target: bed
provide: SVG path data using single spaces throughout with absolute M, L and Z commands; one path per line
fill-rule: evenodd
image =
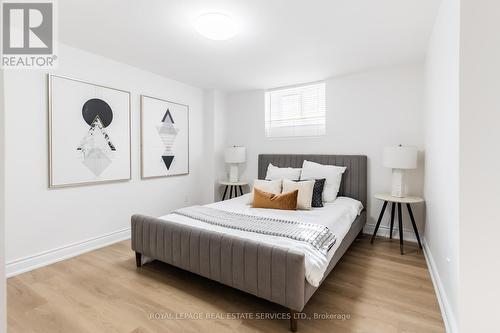
M 347 168 L 343 175 L 337 200 L 330 205 L 308 211 L 293 212 L 293 218 L 316 219 L 328 222 L 328 215 L 350 206 L 355 201 L 364 207 L 353 215 L 350 213 L 349 221 L 330 225 L 337 237 L 335 244 L 328 252 L 328 261 L 324 266 L 320 276 L 311 273 L 309 256 L 299 247 L 289 245 L 285 242 L 274 241 L 268 237 L 256 237 L 247 232 L 227 232 L 219 227 L 205 227 L 201 221 L 191 221 L 188 217 L 170 214 L 159 218 L 141 215 L 133 215 L 131 221 L 131 238 L 132 249 L 136 254 L 136 267 L 141 267 L 144 257 L 156 259 L 281 305 L 290 310 L 290 329 L 296 332 L 298 315 L 352 243 L 361 232 L 366 222 L 367 178 L 367 157 L 359 155 L 302 155 L 280 154 L 261 154 L 258 158 L 258 178 L 264 180 L 269 163 L 279 167 L 301 167 L 304 160 L 331 165 L 343 166 Z M 247 198 L 243 196 L 235 199 L 209 205 L 209 207 L 228 210 L 253 210 L 246 204 Z

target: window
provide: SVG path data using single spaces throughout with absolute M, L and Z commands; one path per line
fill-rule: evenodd
M 265 128 L 267 137 L 286 137 L 309 136 L 318 136 L 325 135 L 326 130 L 325 117 L 326 102 L 325 93 L 325 82 L 320 83 L 310 84 L 296 87 L 272 90 L 265 93 Z

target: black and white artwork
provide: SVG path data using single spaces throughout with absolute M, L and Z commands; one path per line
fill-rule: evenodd
M 50 129 L 50 187 L 60 187 L 130 179 L 130 96 L 128 92 L 55 75 L 49 75 L 50 91 L 49 95 L 50 101 L 49 109 L 50 115 L 49 123 Z
M 148 178 L 185 174 L 189 173 L 189 106 L 141 95 L 141 130 L 142 148 L 141 152 L 142 156 L 142 178 Z

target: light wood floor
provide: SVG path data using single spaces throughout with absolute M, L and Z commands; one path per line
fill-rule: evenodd
M 8 332 L 71 332 L 208 332 L 288 332 L 288 320 L 219 319 L 187 320 L 149 319 L 151 314 L 211 313 L 218 317 L 229 313 L 281 313 L 285 311 L 282 307 L 162 263 L 154 262 L 136 270 L 134 254 L 130 249 L 130 243 L 126 241 L 8 279 Z M 399 255 L 399 241 L 380 238 L 371 246 L 367 236 L 355 242 L 307 305 L 303 312 L 310 316 L 315 313 L 329 313 L 349 315 L 349 319 L 313 320 L 299 320 L 298 332 L 445 332 L 433 286 L 422 253 L 414 246 L 407 245 L 405 256 Z

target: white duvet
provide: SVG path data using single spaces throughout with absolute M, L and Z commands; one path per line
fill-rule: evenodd
M 305 278 L 313 287 L 318 287 L 331 260 L 343 239 L 349 230 L 353 222 L 360 213 L 363 207 L 360 201 L 346 197 L 338 197 L 334 202 L 324 203 L 324 207 L 320 208 L 314 208 L 310 210 L 301 210 L 293 211 L 269 209 L 253 208 L 248 204 L 249 193 L 240 197 L 207 205 L 209 207 L 222 210 L 252 215 L 271 217 L 308 223 L 314 223 L 327 226 L 336 237 L 336 242 L 325 257 L 317 251 L 308 243 L 286 238 L 243 231 L 214 225 L 175 214 L 169 214 L 159 218 L 178 223 L 236 236 L 247 239 L 259 241 L 292 249 L 304 253 L 305 257 Z

